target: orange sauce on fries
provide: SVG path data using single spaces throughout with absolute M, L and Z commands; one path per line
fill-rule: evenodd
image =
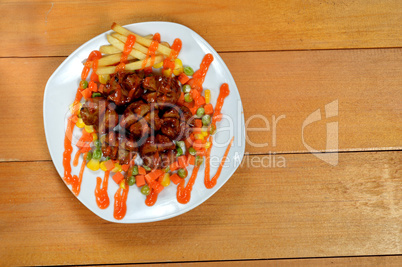
M 129 36 L 128 34 L 126 41 L 124 45 L 124 49 L 122 55 L 120 59 L 120 63 L 116 66 L 116 72 L 125 69 L 125 67 L 127 60 L 128 57 L 131 52 L 134 45 L 136 41 L 136 37 L 135 36 L 130 34 Z

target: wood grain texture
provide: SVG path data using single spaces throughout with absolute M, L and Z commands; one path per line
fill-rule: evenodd
M 339 151 L 400 149 L 402 136 L 402 97 L 400 90 L 402 83 L 402 49 L 382 49 L 380 50 L 345 50 L 323 51 L 232 53 L 223 53 L 222 56 L 233 75 L 236 82 L 242 99 L 247 129 L 248 138 L 246 153 L 270 153 L 308 152 L 302 141 L 302 124 L 310 114 L 319 108 L 324 119 L 304 128 L 305 143 L 318 150 L 324 150 L 326 146 L 326 123 L 339 121 Z M 47 80 L 64 58 L 25 58 L 23 59 L 0 59 L 0 70 L 10 78 L 0 80 L 0 87 L 5 97 L 0 98 L 0 124 L 8 127 L 0 127 L 0 159 L 6 161 L 50 160 L 44 135 L 42 107 L 44 89 Z M 325 105 L 338 99 L 339 115 L 333 118 L 325 119 Z M 267 128 L 260 116 L 267 119 L 269 130 L 252 131 L 251 128 Z M 277 122 L 275 131 L 272 124 L 282 116 L 286 116 Z M 214 94 L 218 88 L 211 88 Z M 25 79 L 19 78 L 22 72 Z
M 402 254 L 401 242 L 402 196 L 400 189 L 402 185 L 402 174 L 401 170 L 402 156 L 400 152 L 340 153 L 340 162 L 335 168 L 317 159 L 312 155 L 285 155 L 286 168 L 251 167 L 252 158 L 260 159 L 267 156 L 247 156 L 243 165 L 220 191 L 199 207 L 181 216 L 160 222 L 130 225 L 109 223 L 99 218 L 81 204 L 65 186 L 58 176 L 51 162 L 0 163 L 0 235 L 0 258 L 3 265 L 92 264 L 148 262 L 193 261 L 338 256 L 396 254 Z
M 317 266 L 341 266 L 358 267 L 362 266 L 369 267 L 376 267 L 380 266 L 389 267 L 393 266 L 398 267 L 402 265 L 402 256 L 380 256 L 376 257 L 354 257 L 332 258 L 299 259 L 257 260 L 233 261 L 202 262 L 180 263 L 146 264 L 142 266 L 156 267 L 160 267 L 164 266 L 169 267 L 197 267 L 204 266 L 233 267 L 247 267 L 251 266 L 256 267 L 264 266 L 271 267 L 282 266 L 286 267 Z M 122 266 L 134 266 L 129 264 L 127 265 L 119 265 Z M 114 265 L 106 265 L 110 267 Z
M 53 56 L 67 56 L 82 44 L 97 35 L 108 30 L 115 19 L 122 25 L 147 21 L 167 21 L 179 23 L 189 27 L 201 35 L 218 51 L 292 50 L 352 48 L 400 47 L 402 41 L 402 22 L 401 18 L 402 2 L 397 0 L 367 1 L 363 0 L 345 1 L 312 1 L 308 0 L 276 1 L 255 1 L 251 4 L 246 1 L 187 1 L 177 4 L 167 1 L 56 1 L 23 1 L 1 1 L 0 6 L 2 12 L 1 25 L 3 41 L 0 57 Z

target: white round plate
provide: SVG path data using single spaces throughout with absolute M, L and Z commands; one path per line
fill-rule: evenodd
M 215 106 L 220 87 L 224 83 L 229 83 L 230 95 L 226 98 L 222 110 L 224 117 L 217 125 L 218 131 L 214 136 L 214 146 L 211 152 L 211 157 L 215 157 L 215 163 L 211 161 L 211 178 L 215 173 L 218 167 L 217 158 L 221 159 L 230 140 L 234 135 L 234 141 L 223 169 L 215 187 L 207 190 L 204 185 L 204 164 L 202 165 L 195 183 L 189 203 L 183 205 L 176 201 L 176 186 L 172 183 L 161 192 L 155 205 L 151 207 L 145 206 L 145 196 L 141 194 L 139 188 L 135 186 L 130 187 L 127 202 L 127 212 L 123 220 L 117 220 L 113 217 L 114 195 L 118 188 L 117 184 L 110 178 L 108 192 L 110 203 L 109 208 L 102 210 L 97 206 L 94 192 L 96 184 L 96 177 L 103 177 L 105 173 L 101 170 L 94 172 L 86 168 L 84 172 L 80 193 L 77 198 L 88 208 L 98 216 L 108 221 L 122 223 L 138 223 L 151 222 L 170 218 L 184 213 L 198 206 L 219 190 L 235 171 L 240 164 L 244 154 L 245 146 L 245 133 L 243 109 L 239 93 L 234 80 L 225 63 L 214 49 L 200 36 L 190 29 L 182 25 L 168 22 L 145 22 L 123 26 L 137 34 L 144 35 L 159 32 L 162 40 L 172 44 L 175 38 L 180 38 L 182 42 L 182 49 L 179 56 L 185 66 L 191 66 L 194 70 L 198 69 L 203 57 L 210 52 L 214 58 L 206 77 L 203 87 L 211 90 L 211 103 Z M 101 45 L 108 44 L 105 32 L 87 42 L 70 55 L 57 69 L 48 80 L 44 95 L 44 125 L 47 142 L 51 157 L 60 177 L 63 177 L 64 170 L 62 162 L 63 158 L 65 129 L 69 111 L 69 105 L 73 102 L 80 80 L 80 76 L 84 62 L 91 51 L 98 50 Z M 72 167 L 72 174 L 78 175 L 82 158 L 77 167 Z M 79 137 L 81 129 L 75 127 L 74 136 Z M 73 145 L 72 159 L 75 155 L 77 148 Z M 188 178 L 192 171 L 190 167 Z

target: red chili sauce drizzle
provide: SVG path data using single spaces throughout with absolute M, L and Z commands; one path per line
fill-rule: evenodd
M 129 190 L 129 188 L 128 184 L 125 184 L 125 188 L 124 189 L 120 187 L 119 187 L 114 196 L 114 213 L 113 215 L 115 219 L 119 220 L 123 219 L 126 213 L 127 209 L 127 198 Z
M 188 203 L 191 197 L 191 192 L 196 179 L 198 174 L 199 166 L 194 166 L 194 168 L 191 176 L 186 186 L 184 186 L 185 182 L 184 178 L 179 184 L 177 188 L 177 199 L 179 203 L 184 204 Z
M 152 206 L 156 203 L 158 196 L 159 193 L 156 191 L 152 189 L 150 193 L 146 198 L 145 204 L 148 206 Z
M 152 66 L 154 65 L 155 59 L 155 54 L 159 46 L 160 40 L 160 35 L 161 34 L 157 33 L 153 36 L 153 40 L 150 45 L 147 51 L 146 57 L 143 61 L 141 69 L 143 69 L 148 73 L 152 72 Z M 150 58 L 150 62 L 149 60 Z
M 125 69 L 125 64 L 126 66 L 127 59 L 132 50 L 133 46 L 134 46 L 136 41 L 136 37 L 135 36 L 130 34 L 131 35 L 128 35 L 125 43 L 124 48 L 122 55 L 120 59 L 120 63 L 116 66 L 116 72 Z
M 182 46 L 182 42 L 180 39 L 176 38 L 174 41 L 172 46 L 171 47 L 171 51 L 169 56 L 164 60 L 163 65 L 163 70 L 170 69 L 172 72 L 175 66 L 175 60 L 179 54 L 181 50 Z
M 105 209 L 109 206 L 110 202 L 107 191 L 108 189 L 108 183 L 110 171 L 106 171 L 104 177 L 102 186 L 101 188 L 102 179 L 99 177 L 97 177 L 97 182 L 95 190 L 96 203 L 100 209 Z
M 230 91 L 227 83 L 225 83 L 220 87 L 220 91 L 215 108 L 212 120 L 212 124 L 216 125 L 215 124 L 216 122 L 221 120 L 222 117 L 221 110 L 223 106 L 225 98 L 229 95 Z
M 186 83 L 190 85 L 192 89 L 196 89 L 201 93 L 203 89 L 202 86 L 203 83 L 208 70 L 210 65 L 212 62 L 214 58 L 213 58 L 212 54 L 206 54 L 201 62 L 199 70 L 198 70 L 193 74 L 193 78 Z
M 85 168 L 85 155 L 82 163 L 80 172 L 78 178 L 76 175 L 72 176 L 71 173 L 71 155 L 73 151 L 73 148 L 71 144 L 73 132 L 76 121 L 76 115 L 71 115 L 68 119 L 67 124 L 67 128 L 65 134 L 64 145 L 63 160 L 64 174 L 63 179 L 67 185 L 72 185 L 72 190 L 74 194 L 78 196 L 80 192 L 81 183 L 82 183 L 83 172 Z M 97 67 L 97 62 L 100 57 L 101 59 L 101 53 L 95 50 L 90 53 L 81 74 L 81 79 L 84 80 L 87 78 L 91 67 L 94 69 L 92 74 L 96 74 L 91 76 L 91 82 L 95 81 L 95 76 L 97 81 L 96 69 Z M 75 109 L 77 105 L 80 101 L 82 97 L 81 91 L 84 89 L 80 87 L 77 90 L 74 102 L 73 103 Z M 83 146 L 78 153 L 82 153 L 86 152 Z M 78 165 L 78 160 L 79 154 L 76 160 L 76 165 Z M 91 134 L 87 139 L 92 138 Z
M 225 152 L 218 168 L 217 173 L 212 177 L 214 178 L 210 179 L 210 154 L 212 146 L 212 145 L 209 148 L 207 151 L 205 165 L 206 163 L 205 168 L 204 183 L 206 187 L 206 188 L 210 189 L 214 187 L 220 175 L 228 154 L 233 142 L 234 138 L 233 136 Z M 212 136 L 210 136 L 210 140 L 211 144 L 213 140 Z

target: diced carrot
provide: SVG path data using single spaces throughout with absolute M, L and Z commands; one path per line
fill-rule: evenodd
M 203 149 L 204 148 L 205 140 L 199 139 L 198 139 L 194 141 L 193 146 L 195 150 L 199 151 Z
M 120 183 L 124 178 L 124 177 L 120 172 L 116 172 L 118 173 L 115 173 L 112 177 L 114 181 L 118 184 L 120 184 Z
M 125 164 L 121 165 L 123 171 L 127 172 L 128 168 L 129 170 L 129 165 L 128 164 Z
M 92 91 L 88 88 L 84 89 L 86 90 L 81 91 L 81 93 L 83 96 L 85 100 L 90 99 L 92 95 Z
M 143 187 L 141 186 L 145 185 L 145 175 L 136 175 L 136 185 L 139 187 Z
M 91 151 L 91 147 L 88 145 L 81 147 L 79 151 L 82 153 L 89 152 L 87 151 Z
M 173 183 L 177 185 L 181 180 L 181 179 L 176 173 L 170 176 L 170 179 Z
M 187 162 L 187 158 L 184 154 L 183 156 L 178 157 L 177 161 L 180 168 L 186 168 L 188 166 Z
M 112 160 L 108 159 L 110 160 L 105 161 L 104 164 L 107 170 L 111 171 L 112 170 L 116 167 L 115 166 Z
M 202 127 L 202 123 L 201 119 L 195 119 L 194 122 L 196 128 L 201 128 Z
M 185 93 L 181 92 L 180 96 L 177 102 L 178 104 L 183 105 L 184 105 L 185 101 L 184 100 L 184 94 Z
M 156 169 L 145 175 L 145 178 L 148 184 L 149 184 L 155 180 L 160 176 L 164 174 L 164 171 L 159 169 Z
M 170 171 L 177 171 L 175 170 L 179 169 L 179 165 L 177 161 L 173 162 L 170 166 Z
M 71 121 L 74 123 L 76 123 L 78 119 L 78 116 L 75 114 L 71 117 Z
M 178 79 L 180 82 L 180 83 L 184 85 L 185 84 L 189 81 L 189 77 L 184 73 L 181 73 L 178 78 Z
M 198 99 L 201 95 L 199 91 L 194 89 L 191 89 L 190 93 L 192 97 L 194 100 Z
M 189 109 L 193 115 L 195 115 L 198 109 L 198 106 L 194 105 L 193 107 L 189 108 Z
M 142 166 L 138 166 L 138 173 L 142 175 L 146 175 L 146 171 Z
M 90 81 L 88 85 L 88 89 L 93 92 L 97 92 L 98 91 L 97 84 L 95 83 L 96 82 Z
M 194 101 L 193 101 L 189 103 L 184 101 L 185 102 L 181 105 L 187 106 L 185 107 L 190 108 L 194 107 Z
M 207 104 L 204 106 L 204 110 L 206 114 L 211 115 L 212 115 L 214 111 L 213 108 L 212 104 Z
M 158 194 L 165 188 L 158 182 L 152 182 L 150 185 L 151 188 L 156 191 L 157 195 Z
M 104 88 L 104 84 L 100 84 L 99 89 L 98 87 L 98 92 L 103 93 Z
M 191 165 L 195 165 L 195 156 L 191 155 L 188 155 L 188 163 Z
M 185 142 L 184 140 L 186 147 L 186 148 L 190 148 L 192 146 L 193 140 L 192 141 L 190 137 L 186 139 L 185 138 Z
M 195 105 L 197 106 L 201 106 L 205 104 L 206 102 L 205 103 L 205 98 L 203 96 L 199 96 L 199 97 L 195 99 Z

